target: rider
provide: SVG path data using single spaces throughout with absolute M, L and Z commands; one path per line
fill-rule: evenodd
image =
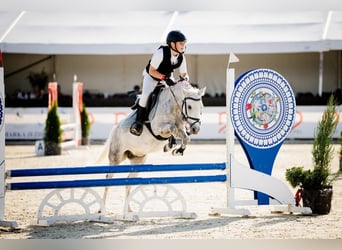
M 184 34 L 177 30 L 175 30 L 168 33 L 166 41 L 167 45 L 161 45 L 153 55 L 143 72 L 143 84 L 142 93 L 137 108 L 137 113 L 135 122 L 131 125 L 130 130 L 131 133 L 137 136 L 141 135 L 143 128 L 143 123 L 146 118 L 146 107 L 148 98 L 150 94 L 154 89 L 158 83 L 158 82 L 163 81 L 169 86 L 175 85 L 173 75 L 173 71 L 178 68 L 182 79 L 188 80 L 188 76 L 185 56 L 184 55 L 186 42 L 186 38 Z

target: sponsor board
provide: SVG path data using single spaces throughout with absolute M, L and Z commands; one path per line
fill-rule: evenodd
M 5 108 L 6 119 L 5 134 L 6 140 L 41 140 L 43 137 L 45 121 L 47 114 L 47 108 Z M 90 116 L 92 124 L 91 130 L 90 139 L 95 140 L 105 140 L 108 136 L 113 126 L 128 115 L 130 108 L 94 108 L 88 107 L 87 110 Z M 313 139 L 314 130 L 326 107 L 324 106 L 297 106 L 294 124 L 287 137 L 291 139 Z M 226 107 L 205 107 L 202 119 L 202 124 L 200 134 L 192 136 L 192 139 L 225 139 L 226 125 Z M 71 120 L 72 112 L 72 108 L 64 108 L 60 107 L 59 112 L 62 123 L 66 123 Z M 334 138 L 338 138 L 339 134 L 342 129 L 342 122 L 340 119 Z M 342 106 L 337 107 L 338 112 L 341 112 Z

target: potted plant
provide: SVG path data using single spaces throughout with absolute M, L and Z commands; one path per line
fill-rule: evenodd
M 332 195 L 332 184 L 331 186 L 332 179 L 329 179 L 330 171 L 330 166 L 333 156 L 332 137 L 336 129 L 338 118 L 336 115 L 336 106 L 333 94 L 329 99 L 327 107 L 323 113 L 322 118 L 318 123 L 314 136 L 314 140 L 312 152 L 313 162 L 313 169 L 306 169 L 302 166 L 296 166 L 286 170 L 286 180 L 290 183 L 292 187 L 300 187 L 296 194 L 296 200 L 298 206 L 301 197 L 303 200 L 303 206 L 311 208 L 314 214 L 327 214 L 330 212 Z
M 45 155 L 60 155 L 61 153 L 61 147 L 60 145 L 62 141 L 61 134 L 62 136 L 62 131 L 60 127 L 61 123 L 60 122 L 59 116 L 57 112 L 58 106 L 56 101 L 52 106 L 50 110 L 48 112 L 47 118 L 45 124 L 44 138 L 45 150 Z
M 81 126 L 81 133 L 82 137 L 81 142 L 82 145 L 88 145 L 89 143 L 89 138 L 91 125 L 88 114 L 86 110 L 86 107 L 84 103 L 83 102 L 82 111 L 80 112 Z

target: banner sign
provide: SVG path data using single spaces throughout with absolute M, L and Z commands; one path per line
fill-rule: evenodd
M 6 140 L 41 140 L 43 137 L 45 122 L 47 115 L 47 108 L 5 108 L 6 121 L 5 132 L 5 136 Z M 131 110 L 128 108 L 98 108 L 86 107 L 92 123 L 90 139 L 97 140 L 106 140 L 112 128 L 115 125 L 122 119 L 126 117 Z M 326 107 L 324 106 L 297 106 L 295 119 L 293 127 L 287 137 L 289 139 L 313 139 L 314 130 Z M 202 119 L 202 124 L 200 134 L 192 136 L 192 139 L 221 139 L 225 140 L 226 122 L 226 107 L 205 107 Z M 69 123 L 72 119 L 72 108 L 67 108 L 59 107 L 58 110 L 60 117 L 62 123 Z M 333 138 L 338 138 L 342 128 L 341 118 Z M 342 105 L 336 108 L 338 112 L 342 112 Z

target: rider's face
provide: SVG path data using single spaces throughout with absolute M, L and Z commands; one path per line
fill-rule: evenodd
M 186 42 L 184 41 L 180 41 L 175 43 L 174 42 L 177 51 L 181 52 L 179 53 L 184 53 L 186 46 Z

